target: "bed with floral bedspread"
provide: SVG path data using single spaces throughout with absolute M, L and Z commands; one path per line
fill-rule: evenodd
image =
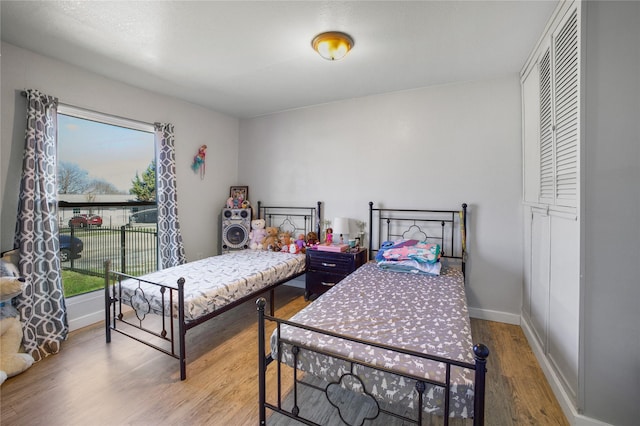
M 173 300 L 174 309 L 170 309 L 170 301 L 160 293 L 158 284 L 168 286 L 175 285 L 180 278 L 184 278 L 184 317 L 187 322 L 197 320 L 250 294 L 254 294 L 276 282 L 280 282 L 299 275 L 305 271 L 305 254 L 293 254 L 261 250 L 240 250 L 215 256 L 154 272 L 141 277 L 124 280 L 121 284 L 121 299 L 123 303 L 133 307 L 140 316 L 150 313 L 158 315 L 167 315 L 172 311 L 175 318 L 178 313 L 177 300 Z
M 138 277 L 111 270 L 109 261 L 105 262 L 105 319 L 106 341 L 111 342 L 112 330 L 180 360 L 180 380 L 186 379 L 186 331 L 267 292 L 270 293 L 271 313 L 274 309 L 275 288 L 305 273 L 306 267 L 304 255 L 275 251 L 245 249 L 234 251 L 168 268 Z M 305 234 L 310 231 L 319 232 L 320 202 L 314 207 L 277 207 L 265 206 L 258 202 L 257 214 L 259 218 L 264 218 L 267 226 L 273 226 L 284 232 Z
M 264 315 L 265 299 L 258 300 L 259 354 L 265 367 L 260 369 L 260 419 L 266 419 L 266 409 L 311 424 L 323 424 L 326 420 L 311 419 L 318 401 L 328 401 L 332 407 L 322 415 L 333 412 L 346 424 L 361 424 L 367 420 L 376 420 L 378 424 L 422 423 L 423 419 L 436 417 L 446 426 L 450 418 L 471 419 L 474 425 L 484 425 L 484 400 L 487 347 L 481 344 L 473 345 L 465 288 L 466 234 L 466 203 L 460 211 L 444 210 L 374 209 L 370 202 L 370 235 L 383 243 L 369 245 L 370 257 L 378 261 L 365 264 L 288 320 Z M 282 364 L 292 369 L 293 402 L 285 407 L 281 403 Z M 277 404 L 267 394 L 266 368 L 274 361 L 278 368 Z M 262 341 L 266 339 L 264 328 L 267 321 L 275 321 L 276 327 L 269 339 L 270 353 Z M 311 409 L 304 408 L 306 388 L 325 396 L 313 396 Z
M 354 338 L 473 364 L 474 360 L 473 347 L 463 277 L 459 269 L 444 267 L 440 275 L 419 275 L 381 270 L 375 263 L 367 263 L 289 320 L 293 322 L 312 326 Z M 444 383 L 446 379 L 446 366 L 441 363 L 289 326 L 283 325 L 280 330 L 280 339 L 283 343 L 281 361 L 293 365 L 292 345 L 284 342 L 298 342 L 311 350 L 300 350 L 298 357 L 298 366 L 302 371 L 321 376 L 326 382 L 338 382 L 342 375 L 350 371 L 350 364 L 319 353 L 313 350 L 326 351 L 368 364 L 379 365 L 396 372 Z M 365 387 L 374 397 L 411 407 L 417 406 L 416 380 L 408 379 L 404 376 L 357 365 L 354 372 L 362 381 Z M 473 371 L 455 366 L 451 371 L 451 393 L 450 416 L 468 418 L 473 416 Z M 442 415 L 443 403 L 443 387 L 428 387 L 424 394 L 424 413 Z M 276 332 L 271 336 L 272 355 L 278 357 L 278 340 Z

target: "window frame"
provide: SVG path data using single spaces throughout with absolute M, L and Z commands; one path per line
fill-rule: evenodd
M 65 297 L 68 309 L 67 313 L 70 331 L 95 323 L 104 319 L 104 298 L 103 291 L 97 290 Z M 150 133 L 154 136 L 153 159 L 157 165 L 158 147 L 154 137 L 156 133 L 154 124 L 129 119 L 66 104 L 58 104 L 57 114 L 64 115 L 128 129 Z M 158 202 L 157 198 L 153 201 L 106 202 L 102 201 L 93 202 L 85 201 L 81 202 L 57 201 L 58 211 L 62 209 L 71 209 L 75 212 L 88 208 L 98 208 L 121 207 L 133 209 L 144 206 L 157 208 Z M 159 252 L 159 241 L 156 237 L 156 251 Z M 56 145 L 60 143 L 56 134 Z M 59 160 L 56 155 L 56 164 Z
M 57 114 L 65 115 L 96 122 L 130 129 L 150 133 L 155 135 L 155 128 L 153 124 L 90 110 L 66 104 L 58 104 Z M 58 208 L 67 208 L 78 209 L 88 207 L 116 207 L 125 206 L 129 207 L 150 206 L 157 206 L 157 200 L 153 201 L 140 201 L 118 202 L 78 202 L 58 201 Z M 154 155 L 153 157 L 157 165 L 157 147 L 154 143 Z

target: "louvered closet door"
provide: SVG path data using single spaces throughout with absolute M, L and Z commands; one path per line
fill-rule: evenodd
M 544 52 L 539 62 L 540 90 L 540 184 L 539 192 L 540 202 L 550 204 L 554 204 L 555 199 L 554 174 L 555 176 L 554 160 L 553 127 L 551 80 L 551 59 L 550 50 L 548 47 Z
M 553 35 L 551 47 L 544 50 L 538 62 L 540 83 L 540 202 L 547 204 L 573 207 L 577 206 L 578 182 L 578 125 L 579 109 L 578 86 L 579 62 L 577 12 L 575 8 L 566 21 Z
M 566 206 L 576 206 L 577 199 L 578 167 L 578 74 L 578 41 L 577 10 L 574 10 L 567 21 L 553 38 L 554 42 L 554 66 L 553 87 L 555 103 L 555 190 L 556 204 Z

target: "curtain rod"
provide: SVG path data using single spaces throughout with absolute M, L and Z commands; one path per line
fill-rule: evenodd
M 87 112 L 99 114 L 113 118 L 117 120 L 122 120 L 147 126 L 152 126 L 156 128 L 163 123 L 157 122 L 151 123 L 120 116 L 93 110 L 86 108 L 64 103 L 62 102 L 58 102 L 59 105 L 70 108 L 87 111 Z M 21 95 L 25 98 L 27 94 L 26 90 L 22 90 Z

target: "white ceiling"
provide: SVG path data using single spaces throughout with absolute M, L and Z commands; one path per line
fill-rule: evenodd
M 461 81 L 488 79 L 519 72 L 556 5 L 556 1 L 323 1 L 18 1 L 1 0 L 1 35 L 3 41 L 86 69 L 129 84 L 189 101 L 240 118 L 249 117 L 356 97 Z M 355 47 L 343 60 L 332 62 L 322 59 L 310 47 L 312 37 L 327 30 L 345 31 L 355 39 Z

